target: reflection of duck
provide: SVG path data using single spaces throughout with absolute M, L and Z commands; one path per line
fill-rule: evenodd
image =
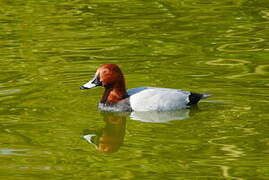
M 174 111 L 158 112 L 157 111 L 153 112 L 134 112 L 130 113 L 108 112 L 103 111 L 102 114 L 104 118 L 105 124 L 104 128 L 98 131 L 84 130 L 84 137 L 87 141 L 95 146 L 97 150 L 106 153 L 110 153 L 118 151 L 121 145 L 123 145 L 125 133 L 126 123 L 126 117 L 130 115 L 131 119 L 140 121 L 144 122 L 163 123 L 174 120 L 182 120 L 190 117 L 199 110 L 197 106 L 191 106 L 193 108 Z
M 193 93 L 191 92 L 173 89 L 150 87 L 143 87 L 131 89 L 127 91 L 125 87 L 125 82 L 123 74 L 118 66 L 114 64 L 105 64 L 99 67 L 93 79 L 79 88 L 83 89 L 87 89 L 92 88 L 98 86 L 102 86 L 106 89 L 99 105 L 99 109 L 107 111 L 167 111 L 179 109 L 183 109 L 193 105 L 197 104 L 200 99 L 210 97 L 210 95 L 208 94 Z
M 184 109 L 173 111 L 162 111 L 164 112 L 157 111 L 141 112 L 137 112 L 135 111 L 130 114 L 130 118 L 134 120 L 142 121 L 143 122 L 162 123 L 163 123 L 174 120 L 181 120 L 189 118 L 191 116 L 199 110 L 197 106 L 193 106 L 189 109 Z
M 141 112 L 135 112 L 135 111 L 131 113 L 130 118 L 134 120 L 138 120 L 144 122 L 154 122 L 159 123 L 166 122 L 174 120 L 182 120 L 188 118 L 189 118 L 189 109 L 183 109 L 181 110 L 173 111 L 169 111 L 161 112 L 157 111 Z
M 97 132 L 91 132 L 87 130 L 85 130 L 84 134 L 87 134 L 83 136 L 88 142 L 92 144 L 100 151 L 105 153 L 109 153 L 116 152 L 120 147 L 123 143 L 125 134 L 126 120 L 126 116 L 122 114 L 109 112 L 105 112 L 107 113 L 101 113 L 103 114 L 105 123 L 106 123 L 104 128 Z

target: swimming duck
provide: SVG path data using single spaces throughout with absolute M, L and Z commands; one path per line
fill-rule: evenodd
M 130 89 L 126 91 L 124 75 L 120 69 L 116 64 L 102 64 L 97 70 L 92 80 L 85 84 L 80 87 L 80 89 L 88 89 L 93 88 L 97 86 L 103 86 L 105 90 L 102 97 L 98 107 L 100 110 L 121 112 L 128 111 L 165 111 L 181 109 L 187 108 L 198 103 L 200 99 L 206 98 L 212 95 L 205 93 L 195 93 L 174 89 L 151 87 L 142 87 Z

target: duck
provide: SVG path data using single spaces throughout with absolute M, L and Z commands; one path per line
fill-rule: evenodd
M 207 98 L 211 96 L 211 94 L 205 93 L 195 93 L 187 91 L 176 89 L 163 88 L 155 87 L 142 87 L 134 88 L 127 90 L 126 89 L 124 76 L 121 70 L 117 64 L 102 64 L 97 70 L 93 78 L 88 82 L 80 87 L 82 90 L 89 89 L 100 86 L 104 87 L 104 92 L 100 101 L 98 105 L 98 109 L 102 111 L 123 112 L 142 111 L 142 112 L 151 111 L 170 111 L 174 110 L 185 109 L 197 104 L 201 99 Z

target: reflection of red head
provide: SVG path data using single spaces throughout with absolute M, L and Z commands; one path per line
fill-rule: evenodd
M 104 128 L 100 137 L 99 136 L 99 141 L 96 147 L 99 151 L 106 153 L 111 153 L 117 151 L 123 143 L 125 132 L 126 121 L 126 117 L 124 116 L 119 116 L 111 114 L 109 116 L 105 116 L 105 120 L 106 124 Z
M 100 151 L 106 153 L 110 153 L 114 152 L 118 150 L 122 144 L 122 140 L 118 139 L 114 137 L 100 137 L 98 146 L 96 148 Z

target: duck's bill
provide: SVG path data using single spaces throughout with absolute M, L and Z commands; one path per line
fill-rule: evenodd
M 80 89 L 90 89 L 95 87 L 98 86 L 90 81 L 89 82 L 81 86 L 80 85 Z
M 80 85 L 80 89 L 89 89 L 93 88 L 97 86 L 101 86 L 102 84 L 100 81 L 98 76 L 95 76 L 92 80 L 85 84 L 81 86 Z

